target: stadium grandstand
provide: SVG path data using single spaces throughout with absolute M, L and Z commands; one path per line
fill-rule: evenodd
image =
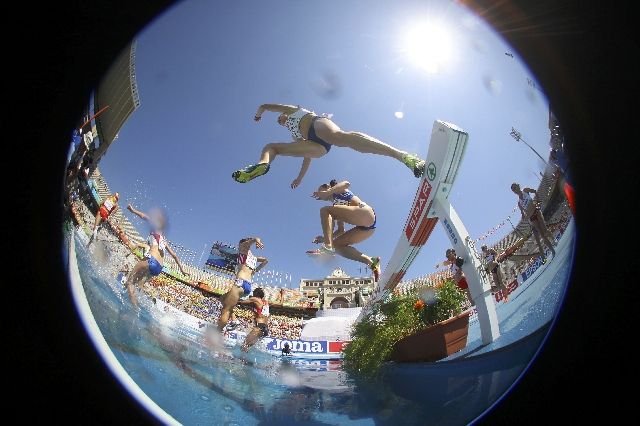
M 113 142 L 117 139 L 118 132 L 130 116 L 140 105 L 140 99 L 137 87 L 135 68 L 136 42 L 132 41 L 122 50 L 100 82 L 93 95 L 92 105 L 95 116 L 95 126 L 97 134 L 93 136 L 98 138 L 99 144 L 94 153 L 94 160 L 96 165 Z

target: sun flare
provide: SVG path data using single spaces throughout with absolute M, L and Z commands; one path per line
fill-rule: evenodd
M 435 23 L 420 23 L 408 28 L 403 36 L 401 49 L 410 61 L 430 74 L 439 72 L 441 66 L 447 62 L 451 56 L 451 38 L 449 34 L 441 24 Z

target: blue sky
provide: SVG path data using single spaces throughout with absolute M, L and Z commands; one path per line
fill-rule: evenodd
M 271 260 L 268 268 L 292 274 L 295 286 L 300 278 L 321 278 L 338 265 L 351 275 L 359 275 L 360 264 L 340 258 L 323 265 L 305 255 L 314 236 L 320 234 L 319 208 L 325 204 L 309 197 L 319 184 L 334 178 L 350 180 L 353 192 L 375 208 L 379 227 L 371 238 L 357 246 L 366 253 L 382 257 L 384 267 L 399 238 L 419 182 L 405 166 L 392 159 L 335 147 L 323 158 L 314 160 L 300 187 L 294 190 L 288 187 L 299 171 L 301 158 L 277 157 L 268 174 L 245 185 L 232 181 L 231 172 L 257 161 L 264 143 L 291 141 L 289 132 L 275 122 L 276 114 L 265 113 L 260 124 L 251 120 L 260 103 L 298 104 L 318 112 L 330 113 L 341 129 L 365 132 L 400 149 L 426 156 L 431 129 L 436 119 L 454 123 L 469 133 L 469 145 L 450 199 L 474 239 L 509 216 L 517 201 L 508 186 L 514 181 L 536 188 L 543 164 L 525 144 L 515 142 L 509 135 L 512 125 L 546 158 L 549 150 L 548 105 L 543 94 L 526 83 L 534 77 L 512 49 L 489 26 L 454 3 L 446 1 L 215 2 L 190 0 L 177 4 L 142 31 L 137 38 L 136 73 L 141 105 L 127 121 L 99 166 L 112 190 L 120 193 L 123 208 L 129 201 L 142 210 L 164 205 L 169 215 L 168 238 L 199 253 L 217 240 L 235 244 L 241 237 L 259 235 L 267 247 L 260 253 Z M 450 55 L 435 74 L 426 73 L 403 53 L 402 33 L 420 21 L 440 22 L 450 36 Z M 439 224 L 406 276 L 410 278 L 432 272 L 450 243 Z M 339 91 L 331 98 L 316 88 L 327 73 L 337 76 Z M 487 242 L 494 242 L 509 230 L 509 224 Z M 402 120 L 393 113 L 403 111 Z M 134 224 L 141 223 L 129 215 Z

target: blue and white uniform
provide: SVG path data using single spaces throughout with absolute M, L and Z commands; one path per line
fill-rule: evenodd
M 159 232 L 152 231 L 149 235 L 147 240 L 150 246 L 157 245 L 160 252 L 164 255 L 164 251 L 166 247 L 167 242 L 164 236 Z M 154 257 L 148 252 L 145 254 L 149 267 L 149 271 L 152 276 L 158 276 L 162 271 L 162 264 Z
M 333 201 L 333 205 L 349 205 L 349 201 L 353 198 L 354 194 L 349 190 L 348 189 L 343 192 L 339 194 L 335 193 L 332 194 Z
M 333 205 L 349 205 L 349 203 L 354 196 L 354 194 L 348 189 L 343 192 L 338 194 L 337 192 L 332 194 L 333 201 Z M 356 226 L 357 229 L 366 230 L 371 230 L 376 228 L 376 224 L 377 220 L 375 213 L 373 210 L 374 216 L 374 223 L 370 226 Z M 366 203 L 360 202 L 358 206 L 362 208 L 368 206 Z

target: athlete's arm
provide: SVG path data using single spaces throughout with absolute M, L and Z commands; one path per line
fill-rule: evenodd
M 331 187 L 328 191 L 334 194 L 337 193 L 341 193 L 348 189 L 350 186 L 350 182 L 348 181 L 344 181 L 337 183 L 335 186 Z
M 259 237 L 249 237 L 244 239 L 239 242 L 238 247 L 240 252 L 246 252 L 255 242 L 256 248 L 260 249 L 264 248 L 264 245 Z
M 256 257 L 257 261 L 260 263 L 254 271 L 254 273 L 259 271 L 261 269 L 268 263 L 268 259 L 264 257 Z
M 453 261 L 447 260 L 443 260 L 445 261 L 436 264 L 435 267 L 436 269 L 442 266 L 447 266 L 453 263 Z
M 537 191 L 531 188 L 525 188 L 524 187 L 523 192 L 532 193 L 536 194 L 537 192 Z
M 189 276 L 189 274 L 184 270 L 182 265 L 178 257 L 168 244 L 167 243 L 166 248 L 167 250 L 172 257 L 173 257 L 177 264 L 180 270 L 185 276 Z
M 312 159 L 310 158 L 305 157 L 302 162 L 300 170 L 298 175 L 296 179 L 295 178 L 291 184 L 291 188 L 294 189 L 299 186 L 308 169 Z
M 299 107 L 291 105 L 275 104 L 263 104 L 259 106 L 254 118 L 257 122 L 260 119 L 262 114 L 266 111 L 277 112 L 286 114 L 290 114 L 296 111 Z
M 238 303 L 239 304 L 246 305 L 255 304 L 259 306 L 257 307 L 262 307 L 259 305 L 262 305 L 261 300 L 256 297 L 251 296 L 243 300 L 239 300 Z
M 131 204 L 128 204 L 127 209 L 144 220 L 149 220 L 149 217 L 144 213 L 135 209 Z
M 252 240 L 254 240 L 256 248 L 261 249 L 265 248 L 264 247 L 264 245 L 259 237 L 256 237 Z

